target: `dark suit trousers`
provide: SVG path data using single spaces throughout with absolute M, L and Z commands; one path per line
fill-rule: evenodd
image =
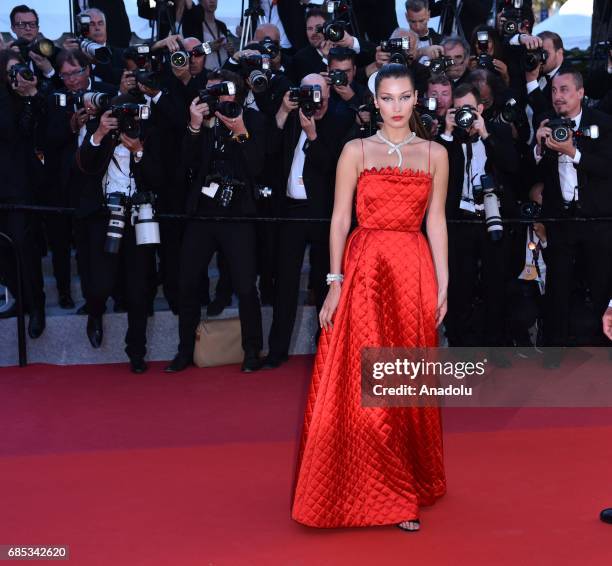
M 69 293 L 71 286 L 71 254 L 72 232 L 72 217 L 68 215 L 58 214 L 53 214 L 45 217 L 45 225 L 48 243 L 51 250 L 53 271 L 59 293 Z
M 181 249 L 179 284 L 179 354 L 192 358 L 195 341 L 195 331 L 200 320 L 201 308 L 201 283 L 214 252 L 220 250 L 228 263 L 233 289 L 239 300 L 239 314 L 241 323 L 242 345 L 245 352 L 253 353 L 261 351 L 263 344 L 263 337 L 261 311 L 256 285 L 256 267 L 255 228 L 252 224 L 233 222 L 222 223 L 218 222 L 192 221 L 186 226 Z
M 284 356 L 288 354 L 291 338 L 296 317 L 302 265 L 307 244 L 311 246 L 311 259 L 312 285 L 318 313 L 321 309 L 327 293 L 326 276 L 330 267 L 329 248 L 329 223 L 295 222 L 281 223 L 279 230 L 279 240 L 274 298 L 273 319 L 269 337 L 269 352 L 276 356 Z M 288 209 L 287 216 L 295 218 L 306 217 L 306 207 L 294 207 Z
M 125 296 L 128 318 L 128 328 L 125 339 L 126 345 L 125 351 L 129 357 L 143 357 L 146 353 L 146 328 L 151 296 L 152 267 L 155 250 L 154 246 L 136 246 L 134 228 L 127 221 L 124 234 L 118 254 L 109 254 L 104 251 L 108 219 L 102 215 L 81 220 L 79 226 L 77 242 L 77 249 L 81 270 L 87 274 L 87 282 L 84 287 L 89 314 L 93 316 L 102 316 L 105 311 L 107 298 L 114 292 L 119 277 L 124 273 L 125 279 Z
M 485 326 L 483 330 L 485 346 L 499 346 L 504 344 L 504 299 L 506 250 L 507 246 L 505 236 L 501 241 L 493 242 L 488 235 L 484 224 L 449 224 L 448 230 L 449 250 L 449 272 L 448 311 L 445 321 L 450 346 L 471 346 L 482 345 L 466 343 L 466 338 L 470 333 L 469 320 L 479 278 L 482 284 L 485 313 Z
M 22 273 L 24 308 L 30 312 L 34 309 L 44 309 L 45 300 L 40 248 L 37 236 L 38 232 L 36 216 L 17 211 L 0 211 L 0 231 L 8 235 L 16 245 L 22 261 Z M 0 276 L 15 297 L 17 292 L 17 281 L 15 261 L 12 252 L 2 239 L 0 243 Z
M 544 338 L 545 346 L 563 346 L 568 344 L 570 309 L 570 295 L 575 283 L 574 272 L 574 264 L 577 257 L 581 257 L 581 263 L 585 269 L 583 275 L 591 294 L 594 311 L 601 319 L 610 299 L 609 293 L 612 274 L 612 224 L 601 222 L 571 222 L 547 225 L 547 234 L 548 246 L 546 255 L 547 275 L 545 302 Z M 597 345 L 605 345 L 609 343 L 602 332 Z

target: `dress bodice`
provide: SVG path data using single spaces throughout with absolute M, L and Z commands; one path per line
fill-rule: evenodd
M 370 168 L 363 171 L 359 177 L 357 185 L 356 208 L 359 226 L 368 229 L 406 231 L 419 231 L 426 211 L 432 179 L 430 174 L 419 170 L 394 168 L 388 167 L 383 169 Z

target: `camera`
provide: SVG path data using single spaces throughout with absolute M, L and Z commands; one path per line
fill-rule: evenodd
M 155 202 L 155 194 L 147 190 L 147 192 L 137 192 L 133 195 L 131 200 L 132 208 L 132 224 L 135 228 L 135 233 L 136 245 L 154 245 L 160 243 L 160 235 L 159 224 L 155 216 L 155 212 L 154 208 Z
M 445 73 L 447 69 L 455 64 L 454 60 L 450 57 L 446 56 L 443 56 L 436 59 L 431 60 L 426 63 L 430 70 L 431 74 L 437 75 Z
M 125 193 L 119 192 L 114 192 L 107 195 L 106 200 L 106 206 L 110 212 L 110 216 L 107 228 L 104 250 L 106 253 L 117 254 L 119 251 L 121 243 L 125 230 L 125 226 L 127 219 L 128 198 Z
M 467 130 L 472 126 L 477 117 L 473 106 L 465 105 L 456 110 L 455 115 L 455 122 L 460 129 Z
M 280 46 L 278 42 L 271 39 L 268 35 L 259 43 L 260 49 L 261 47 L 262 54 L 266 55 L 273 59 L 279 55 L 280 51 Z
M 476 62 L 478 67 L 484 69 L 491 70 L 489 71 L 495 72 L 496 71 L 493 60 L 493 57 L 488 54 L 484 53 L 480 53 L 476 58 Z
M 82 91 L 78 91 L 73 93 L 54 93 L 53 96 L 57 107 L 65 108 L 69 109 L 74 112 L 84 107 L 84 102 L 83 97 L 85 93 Z
M 228 176 L 223 176 L 217 173 L 207 176 L 205 182 L 206 186 L 211 187 L 216 186 L 216 191 L 213 198 L 214 198 L 216 205 L 222 208 L 227 208 L 231 206 L 236 191 L 240 188 L 244 187 L 244 182 L 232 178 Z
M 562 143 L 566 141 L 571 137 L 571 133 L 575 125 L 575 121 L 565 118 L 556 118 L 551 120 L 546 124 L 552 131 L 552 136 L 553 140 L 557 142 Z
M 124 133 L 130 137 L 135 138 L 140 134 L 139 120 L 148 120 L 150 116 L 150 108 L 146 104 L 128 103 L 123 103 L 110 106 L 111 117 L 118 119 L 118 133 Z
M 417 104 L 416 109 L 419 114 L 420 119 L 427 131 L 431 130 L 433 123 L 436 118 L 437 103 L 437 99 L 433 97 L 426 97 L 419 100 Z
M 501 122 L 508 124 L 518 124 L 521 120 L 521 115 L 520 108 L 518 102 L 513 98 L 509 98 L 504 104 L 499 115 Z
M 18 76 L 21 76 L 24 80 L 31 81 L 34 79 L 34 75 L 30 68 L 25 64 L 20 63 L 16 63 L 10 67 L 8 75 L 9 80 L 14 86 L 18 86 Z
M 98 64 L 107 64 L 111 62 L 111 54 L 110 49 L 89 39 L 88 37 L 90 32 L 91 16 L 84 14 L 80 14 L 78 17 L 80 38 L 78 38 L 80 49 Z
M 324 38 L 328 41 L 334 42 L 335 43 L 341 41 L 343 38 L 345 33 L 346 23 L 342 21 L 338 20 L 333 20 L 321 25 L 316 26 L 316 32 L 323 34 Z
M 492 241 L 497 241 L 501 239 L 503 235 L 503 226 L 499 208 L 499 202 L 498 191 L 495 185 L 494 178 L 490 175 L 482 175 L 480 187 L 474 185 L 473 192 L 475 202 L 481 202 L 484 206 L 485 223 L 487 231 Z
M 328 72 L 328 77 L 332 86 L 348 86 L 349 82 L 347 73 L 343 70 L 337 69 Z
M 526 71 L 532 71 L 536 70 L 539 66 L 547 61 L 548 57 L 548 52 L 540 48 L 532 50 L 526 50 L 523 56 L 523 65 Z
M 160 89 L 161 71 L 161 61 L 159 57 L 152 52 L 149 44 L 142 44 L 138 45 L 133 45 L 126 49 L 123 56 L 125 60 L 131 60 L 136 64 L 137 69 L 131 73 L 138 83 L 149 88 L 157 90 Z M 141 96 L 140 91 L 134 91 L 133 95 L 137 97 Z
M 106 93 L 92 92 L 85 92 L 82 96 L 82 105 L 88 104 L 97 110 L 101 110 L 109 106 L 113 97 L 114 96 Z
M 273 193 L 272 188 L 268 186 L 260 185 L 255 185 L 254 190 L 254 195 L 256 200 L 266 200 L 272 197 Z
M 382 52 L 389 53 L 394 53 L 406 51 L 410 50 L 410 37 L 403 37 L 401 38 L 395 38 L 381 41 L 379 45 Z
M 18 47 L 21 54 L 25 60 L 29 60 L 29 53 L 33 52 L 40 56 L 48 58 L 52 57 L 55 51 L 55 46 L 53 42 L 45 38 L 40 37 L 30 42 L 26 39 L 18 39 L 13 42 L 13 47 Z
M 196 46 L 188 52 L 179 40 L 179 50 L 170 54 L 170 64 L 175 68 L 182 68 L 188 65 L 190 57 L 195 56 L 197 57 L 212 54 L 212 49 L 209 43 L 203 43 Z
M 522 218 L 535 220 L 541 216 L 542 206 L 538 203 L 534 201 L 529 201 L 521 204 L 520 207 L 520 215 Z
M 297 102 L 304 115 L 310 119 L 322 105 L 322 93 L 320 85 L 304 85 L 299 87 L 290 87 L 289 92 L 289 100 Z
M 505 5 L 502 10 L 501 16 L 504 20 L 502 26 L 502 32 L 505 37 L 512 37 L 518 33 L 524 19 L 523 4 L 523 0 L 505 0 Z
M 213 116 L 217 111 L 226 116 L 231 118 L 235 118 L 241 114 L 241 108 L 238 103 L 229 101 L 222 102 L 218 101 L 221 96 L 231 96 L 236 94 L 236 88 L 234 83 L 230 81 L 225 81 L 211 86 L 205 89 L 200 90 L 198 94 L 200 103 L 206 103 L 209 107 L 209 112 L 208 117 Z
M 268 88 L 270 72 L 270 55 L 264 54 L 253 54 L 255 55 L 244 56 L 240 57 L 239 62 L 241 66 L 242 75 L 246 77 L 254 93 L 260 93 L 265 92 Z
M 408 66 L 409 63 L 408 58 L 405 53 L 401 52 L 395 52 L 393 53 L 392 53 L 389 60 L 389 64 L 400 64 L 398 65 Z
M 477 44 L 478 50 L 482 53 L 487 53 L 489 46 L 489 31 L 477 31 Z

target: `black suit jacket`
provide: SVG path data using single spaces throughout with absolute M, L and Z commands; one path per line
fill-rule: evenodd
M 294 0 L 278 0 L 278 12 L 286 34 L 294 50 L 297 51 L 307 46 L 308 44 L 305 28 L 305 6 L 298 1 Z
M 342 147 L 341 143 L 353 122 L 339 121 L 335 116 L 331 115 L 328 110 L 325 116 L 316 122 L 317 132 L 317 138 L 312 142 L 306 139 L 303 148 L 305 155 L 305 162 L 302 176 L 307 197 L 304 208 L 304 217 L 317 218 L 329 218 L 333 208 L 336 166 Z M 271 149 L 282 151 L 282 178 L 284 182 L 281 192 L 280 199 L 282 204 L 287 205 L 286 194 L 286 184 L 290 173 L 294 155 L 302 130 L 300 125 L 298 113 L 294 111 L 289 116 L 282 131 L 273 127 L 270 135 Z
M 319 73 L 327 70 L 327 66 L 323 61 L 322 57 L 316 49 L 310 45 L 309 45 L 296 53 L 293 59 L 293 65 L 291 78 L 295 84 L 299 85 L 303 77 L 312 73 Z
M 503 192 L 500 199 L 502 216 L 512 216 L 515 211 L 515 202 L 512 176 L 518 173 L 520 166 L 519 157 L 514 145 L 510 129 L 507 125 L 487 122 L 486 126 L 490 135 L 484 142 L 487 158 L 485 169 L 486 173 L 494 176 L 497 187 Z M 439 136 L 436 141 L 444 145 L 447 149 L 449 157 L 449 183 L 446 204 L 446 212 L 447 218 L 460 218 L 460 204 L 466 165 L 461 142 L 454 137 L 451 143 Z
M 460 16 L 460 21 L 463 33 L 465 38 L 470 39 L 474 29 L 481 24 L 485 24 L 491 10 L 491 0 L 471 0 L 462 2 L 463 7 Z M 441 16 L 447 3 L 446 0 L 439 0 L 434 3 L 430 3 L 431 16 Z M 450 18 L 448 18 L 446 28 L 442 30 L 442 35 L 450 35 L 452 31 L 452 23 Z
M 96 8 L 100 10 L 105 14 L 107 25 L 107 44 L 125 48 L 129 46 L 132 34 L 128 16 L 125 7 L 124 0 L 89 0 L 88 4 L 90 8 Z M 80 6 L 78 0 L 73 0 L 73 12 L 76 17 L 80 11 Z
M 597 216 L 612 216 L 612 174 L 609 167 L 612 162 L 612 117 L 593 109 L 584 107 L 580 127 L 599 125 L 599 138 L 594 140 L 587 138 L 578 138 L 577 147 L 581 153 L 581 158 L 579 164 L 573 166 L 577 169 L 580 207 L 577 214 L 584 217 Z M 543 158 L 538 165 L 539 175 L 544 181 L 543 203 L 543 216 L 555 217 L 564 215 L 564 209 L 558 169 L 558 156 L 556 152 L 546 151 Z

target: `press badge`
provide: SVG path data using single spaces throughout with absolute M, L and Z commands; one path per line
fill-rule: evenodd
M 201 192 L 205 195 L 211 198 L 215 198 L 216 193 L 219 188 L 219 184 L 213 182 L 208 186 L 203 186 Z

